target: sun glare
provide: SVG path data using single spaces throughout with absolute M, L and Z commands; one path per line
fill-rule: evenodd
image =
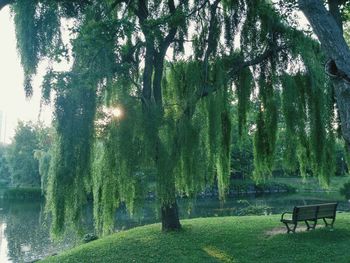
M 116 108 L 112 108 L 111 111 L 112 116 L 116 118 L 121 118 L 123 114 L 123 112 L 121 108 L 119 107 L 114 107 Z
M 118 106 L 112 107 L 107 107 L 103 106 L 102 111 L 106 114 L 109 119 L 121 119 L 123 117 L 124 113 L 122 107 Z

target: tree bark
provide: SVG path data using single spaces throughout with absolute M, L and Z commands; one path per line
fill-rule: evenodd
M 341 16 L 340 7 L 339 9 L 340 0 L 328 0 L 329 11 L 331 15 L 332 15 L 341 31 L 343 33 L 342 17 Z
M 346 142 L 349 149 L 350 149 L 350 50 L 344 39 L 339 21 L 336 21 L 337 18 L 324 7 L 322 0 L 298 0 L 300 8 L 309 21 L 322 46 L 324 53 L 329 57 L 329 61 L 326 65 L 326 71 L 331 77 L 334 87 L 336 100 L 340 115 L 342 135 Z
M 163 204 L 161 207 L 161 215 L 162 227 L 162 231 L 166 232 L 167 231 L 180 230 L 181 228 L 180 220 L 179 219 L 177 202 L 176 201 L 170 204 Z
M 146 45 L 145 66 L 143 74 L 142 96 L 143 108 L 144 114 L 150 118 L 156 117 L 157 118 L 163 114 L 162 81 L 165 55 L 177 32 L 177 25 L 171 26 L 167 35 L 160 41 L 159 49 L 157 51 L 154 34 L 150 30 L 147 20 L 149 13 L 146 0 L 138 0 L 138 8 L 134 11 L 139 19 L 144 36 L 146 40 Z M 162 231 L 169 231 L 182 229 L 178 214 L 178 207 L 176 201 L 175 180 L 174 169 L 167 167 L 162 167 L 167 163 L 171 163 L 172 157 L 163 150 L 163 146 L 159 134 L 160 125 L 158 121 L 153 121 L 151 125 L 156 125 L 152 127 L 152 132 L 147 134 L 148 139 L 155 142 L 153 156 L 159 174 L 158 183 L 158 190 L 161 206 L 161 211 Z M 176 12 L 174 0 L 168 0 L 168 4 L 170 15 L 175 15 Z M 153 111 L 157 109 L 159 116 L 154 116 Z M 164 172 L 166 170 L 169 172 Z

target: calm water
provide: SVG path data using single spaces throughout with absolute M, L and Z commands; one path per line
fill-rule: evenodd
M 64 250 L 80 243 L 81 237 L 73 233 L 69 234 L 62 240 L 55 243 L 50 239 L 48 223 L 43 214 L 43 204 L 39 202 L 12 202 L 0 200 L 0 263 L 11 262 L 28 262 Z M 297 194 L 286 194 L 282 195 L 276 194 L 262 196 L 258 197 L 250 196 L 240 196 L 228 200 L 224 203 L 214 199 L 198 199 L 194 201 L 184 200 L 179 201 L 181 219 L 188 218 L 218 216 L 242 215 L 253 214 L 279 214 L 284 211 L 291 210 L 294 205 L 298 205 L 309 204 L 332 201 L 339 201 L 338 211 L 350 211 L 349 203 L 343 199 L 340 195 L 332 193 L 311 193 L 303 194 L 299 193 Z M 145 201 L 141 208 L 137 209 L 135 213 L 131 216 L 127 213 L 125 208 L 119 209 L 116 216 L 117 223 L 116 230 L 121 230 L 150 223 L 159 222 L 158 204 L 154 201 Z M 92 231 L 91 209 L 87 209 L 86 233 Z

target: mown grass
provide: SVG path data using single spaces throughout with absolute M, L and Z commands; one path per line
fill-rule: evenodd
M 270 216 L 249 216 L 239 217 L 205 218 L 186 220 L 182 221 L 183 231 L 172 233 L 161 233 L 159 224 L 145 226 L 114 234 L 93 242 L 80 246 L 56 256 L 48 258 L 42 262 L 82 262 L 86 263 L 93 262 L 140 262 L 144 263 L 153 262 L 233 262 L 237 263 L 262 262 L 270 263 L 313 262 L 329 262 L 346 263 L 350 262 L 350 213 L 338 214 L 334 230 L 323 228 L 322 224 L 314 231 L 300 231 L 295 234 L 286 234 L 278 215 Z

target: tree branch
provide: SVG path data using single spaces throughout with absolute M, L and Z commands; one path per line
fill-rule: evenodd
M 265 50 L 262 54 L 250 60 L 241 62 L 242 63 L 235 63 L 235 65 L 228 73 L 228 75 L 232 78 L 238 74 L 242 69 L 251 66 L 256 65 L 260 63 L 279 52 L 280 52 L 288 47 L 285 45 L 279 46 Z M 195 100 L 193 101 L 196 102 L 200 100 L 200 99 L 206 97 L 219 89 L 206 85 L 205 89 L 204 89 L 199 93 L 197 95 Z
M 350 76 L 350 52 L 349 48 L 346 43 L 340 28 L 337 23 L 333 16 L 327 11 L 323 4 L 323 1 L 319 0 L 298 0 L 299 6 L 307 18 L 311 25 L 320 42 L 323 49 L 326 55 L 334 61 L 338 69 L 342 72 L 346 73 L 347 76 Z
M 287 49 L 287 46 L 285 45 L 281 46 L 279 46 L 272 48 L 266 49 L 263 53 L 252 59 L 247 61 L 243 61 L 243 62 L 239 64 L 230 71 L 229 70 L 229 75 L 232 76 L 236 75 L 238 73 L 244 68 L 251 66 L 256 65 L 260 63 L 279 52 L 283 51 L 283 50 Z
M 350 50 L 343 36 L 342 31 L 334 17 L 329 11 L 327 11 L 321 0 L 298 0 L 299 6 L 309 21 L 321 44 L 321 46 L 326 55 L 330 58 L 326 65 L 326 69 L 332 77 L 333 84 L 341 121 L 341 128 L 343 136 L 350 150 L 350 86 L 349 82 L 350 76 Z
M 341 0 L 328 0 L 329 12 L 333 17 L 335 20 L 341 31 L 343 34 L 343 27 L 342 18 L 340 10 L 340 4 Z
M 202 9 L 208 2 L 209 4 L 209 0 L 205 0 L 199 7 L 194 8 L 191 12 L 186 15 L 187 18 L 191 16 Z

